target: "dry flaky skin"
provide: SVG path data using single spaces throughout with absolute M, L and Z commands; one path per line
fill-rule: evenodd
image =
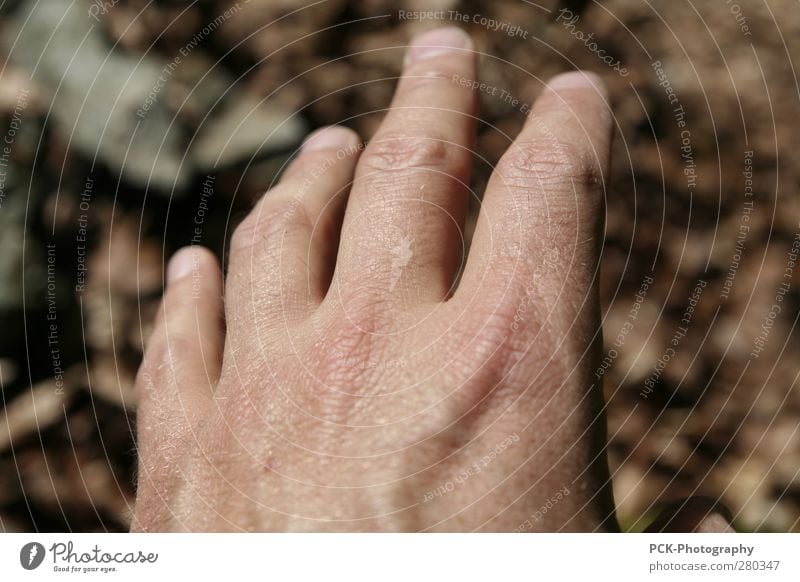
M 598 387 L 591 385 L 599 348 L 597 278 L 603 186 L 608 167 L 611 120 L 606 94 L 597 77 L 578 72 L 556 77 L 538 100 L 521 134 L 502 159 L 489 183 L 467 261 L 456 289 L 451 286 L 460 258 L 477 90 L 453 79 L 476 79 L 475 56 L 469 38 L 458 29 L 442 29 L 415 39 L 389 113 L 360 157 L 357 136 L 341 127 L 315 133 L 277 186 L 267 194 L 233 236 L 224 305 L 226 329 L 222 331 L 221 272 L 207 252 L 189 248 L 172 261 L 164 303 L 140 373 L 140 475 L 134 530 L 390 530 L 590 531 L 616 528 L 604 458 L 597 446 L 603 439 Z

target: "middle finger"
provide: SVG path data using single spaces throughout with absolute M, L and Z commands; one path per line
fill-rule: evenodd
M 461 253 L 461 234 L 466 206 L 477 94 L 472 87 L 476 66 L 470 37 L 458 28 L 440 28 L 415 37 L 408 51 L 404 71 L 387 116 L 360 159 L 345 216 L 331 299 L 349 309 L 348 303 L 366 298 L 371 303 L 378 294 L 379 299 L 407 306 L 422 302 L 442 300 L 449 292 Z

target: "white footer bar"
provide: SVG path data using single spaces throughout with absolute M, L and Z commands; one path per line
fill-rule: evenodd
M 621 581 L 714 580 L 738 580 L 800 581 L 800 535 L 787 534 L 416 534 L 0 534 L 0 580 L 32 580 L 83 579 L 133 581 L 192 575 L 202 576 L 202 580 L 223 578 L 232 582 L 251 580 L 401 581 L 456 580 L 460 582 L 496 580 L 608 580 Z

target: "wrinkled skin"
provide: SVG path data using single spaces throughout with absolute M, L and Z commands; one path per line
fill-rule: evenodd
M 605 458 L 601 395 L 594 378 L 601 343 L 597 292 L 605 177 L 608 169 L 612 119 L 605 90 L 597 77 L 580 71 L 557 76 L 541 92 L 518 135 L 496 167 L 482 201 L 477 225 L 467 256 L 463 235 L 479 93 L 471 84 L 476 77 L 476 56 L 469 38 L 457 29 L 440 29 L 417 38 L 411 46 L 392 106 L 373 139 L 362 149 L 358 136 L 343 127 L 324 128 L 312 135 L 277 184 L 233 233 L 226 279 L 212 254 L 198 247 L 179 251 L 169 266 L 167 289 L 137 382 L 139 396 L 139 484 L 132 530 L 335 531 L 600 531 L 616 529 Z

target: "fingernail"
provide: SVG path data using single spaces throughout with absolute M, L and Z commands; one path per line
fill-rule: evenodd
M 167 270 L 167 284 L 172 284 L 181 279 L 189 275 L 195 267 L 195 265 L 198 260 L 195 249 L 191 247 L 184 247 L 174 254 L 169 262 Z
M 552 90 L 573 89 L 579 89 L 593 88 L 599 91 L 605 92 L 604 85 L 601 79 L 597 74 L 586 71 L 573 71 L 567 73 L 559 74 L 548 82 L 547 87 Z
M 444 27 L 421 33 L 413 38 L 405 59 L 406 64 L 426 59 L 443 54 L 472 48 L 473 44 L 469 35 L 461 29 L 456 27 Z
M 301 151 L 306 152 L 341 149 L 357 142 L 357 138 L 352 130 L 342 126 L 326 126 L 311 133 L 306 139 L 301 147 Z

